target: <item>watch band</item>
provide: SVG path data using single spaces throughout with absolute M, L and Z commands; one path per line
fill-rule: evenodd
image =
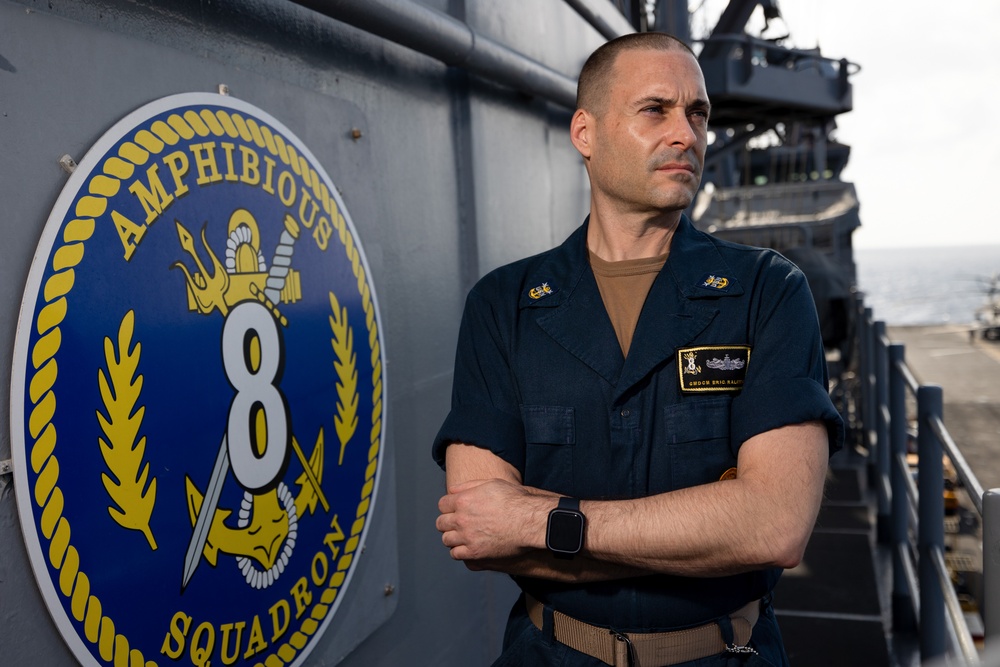
M 580 513 L 580 500 L 575 498 L 565 497 L 560 497 L 557 507 L 559 509 L 572 511 Z

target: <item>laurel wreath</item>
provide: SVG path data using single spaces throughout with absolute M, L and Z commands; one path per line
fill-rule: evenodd
M 74 269 L 84 257 L 84 243 L 94 235 L 96 220 L 107 211 L 107 199 L 119 193 L 121 182 L 131 177 L 137 168 L 180 140 L 207 136 L 240 138 L 270 152 L 305 180 L 329 217 L 352 267 L 365 314 L 372 365 L 372 419 L 365 482 L 349 537 L 326 588 L 290 638 L 254 667 L 280 667 L 293 661 L 317 631 L 335 601 L 360 542 L 370 505 L 378 466 L 381 440 L 383 386 L 379 335 L 375 306 L 358 250 L 345 219 L 320 176 L 281 136 L 253 119 L 221 109 L 202 108 L 198 113 L 191 109 L 155 122 L 121 144 L 117 156 L 108 157 L 101 166 L 103 173 L 93 175 L 88 182 L 88 194 L 77 198 L 73 218 L 63 227 L 62 244 L 51 256 L 52 273 L 42 289 L 46 305 L 38 312 L 35 323 L 39 337 L 32 348 L 31 359 L 34 370 L 28 393 L 32 406 L 27 427 L 32 441 L 29 459 L 36 476 L 33 498 L 42 510 L 38 528 L 49 542 L 48 557 L 52 568 L 59 572 L 58 590 L 70 600 L 70 614 L 83 625 L 85 639 L 97 647 L 101 660 L 118 665 L 156 665 L 147 661 L 140 650 L 131 648 L 127 637 L 115 630 L 114 620 L 103 613 L 100 599 L 91 592 L 90 580 L 80 568 L 80 554 L 70 542 L 70 525 L 64 514 L 64 497 L 58 486 L 59 466 L 55 453 L 56 437 L 55 417 L 56 399 L 53 389 L 57 375 L 55 356 L 61 344 L 60 326 L 68 311 L 68 296 L 74 284 Z
M 338 412 L 334 419 L 336 431 L 340 442 L 339 464 L 343 464 L 343 458 L 346 446 L 355 433 L 358 422 L 357 411 L 358 403 L 356 357 L 353 350 L 353 333 L 348 323 L 346 307 L 341 309 L 339 302 L 332 290 L 329 295 L 332 313 L 329 319 L 332 335 L 331 342 L 336 358 L 333 364 L 338 377 L 337 391 L 338 397 L 337 408 Z
M 142 387 L 143 375 L 136 375 L 142 346 L 137 342 L 130 348 L 134 331 L 134 310 L 129 310 L 123 317 L 118 331 L 117 350 L 113 341 L 108 336 L 103 340 L 108 373 L 98 370 L 99 386 L 106 414 L 97 411 L 97 418 L 107 439 L 98 438 L 104 460 L 113 477 L 102 472 L 104 486 L 115 505 L 108 507 L 109 514 L 123 528 L 142 532 L 155 552 L 157 546 L 149 525 L 155 503 L 156 479 L 149 480 L 149 463 L 143 465 L 146 440 L 145 435 L 136 441 L 144 414 L 144 406 L 136 407 Z

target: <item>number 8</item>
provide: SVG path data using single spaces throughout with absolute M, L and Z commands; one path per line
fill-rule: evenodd
M 286 400 L 275 384 L 280 375 L 283 358 L 282 342 L 274 318 L 264 306 L 255 302 L 244 302 L 233 308 L 225 319 L 222 335 L 222 351 L 225 374 L 236 392 L 229 410 L 227 432 L 230 465 L 237 480 L 246 490 L 253 492 L 269 489 L 279 480 L 288 462 L 290 438 Z

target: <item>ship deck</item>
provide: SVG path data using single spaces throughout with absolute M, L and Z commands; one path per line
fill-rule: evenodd
M 890 633 L 891 623 L 888 569 L 876 539 L 876 517 L 874 497 L 868 490 L 865 458 L 846 449 L 833 457 L 824 503 L 802 561 L 797 567 L 785 572 L 775 591 L 774 605 L 792 667 L 840 667 L 844 665 L 891 666 L 912 664 L 912 642 L 894 640 Z
M 892 633 L 891 562 L 888 550 L 877 542 L 876 500 L 870 486 L 867 458 L 849 448 L 834 456 L 824 504 L 801 565 L 785 573 L 775 592 L 775 607 L 792 667 L 831 667 L 847 665 L 906 667 L 920 664 L 916 633 Z M 892 342 L 905 344 L 905 359 L 920 384 L 939 384 L 943 390 L 945 424 L 985 489 L 1000 487 L 1000 458 L 995 455 L 1000 437 L 1000 344 L 971 335 L 967 326 L 889 327 L 887 334 Z

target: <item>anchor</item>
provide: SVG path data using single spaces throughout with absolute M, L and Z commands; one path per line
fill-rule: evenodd
M 224 522 L 234 513 L 227 509 L 215 509 L 202 553 L 208 562 L 215 568 L 220 553 L 251 558 L 261 565 L 265 570 L 273 567 L 289 534 L 289 520 L 288 513 L 279 500 L 277 491 L 273 489 L 267 493 L 253 496 L 250 524 L 243 528 L 231 527 Z M 325 442 L 321 427 L 307 464 L 303 458 L 304 472 L 294 481 L 301 489 L 293 502 L 300 517 L 315 512 L 317 502 L 329 507 L 320 487 L 323 474 Z M 186 475 L 186 493 L 189 518 L 193 527 L 204 503 L 204 495 Z M 293 436 L 294 447 L 301 452 L 297 442 Z

